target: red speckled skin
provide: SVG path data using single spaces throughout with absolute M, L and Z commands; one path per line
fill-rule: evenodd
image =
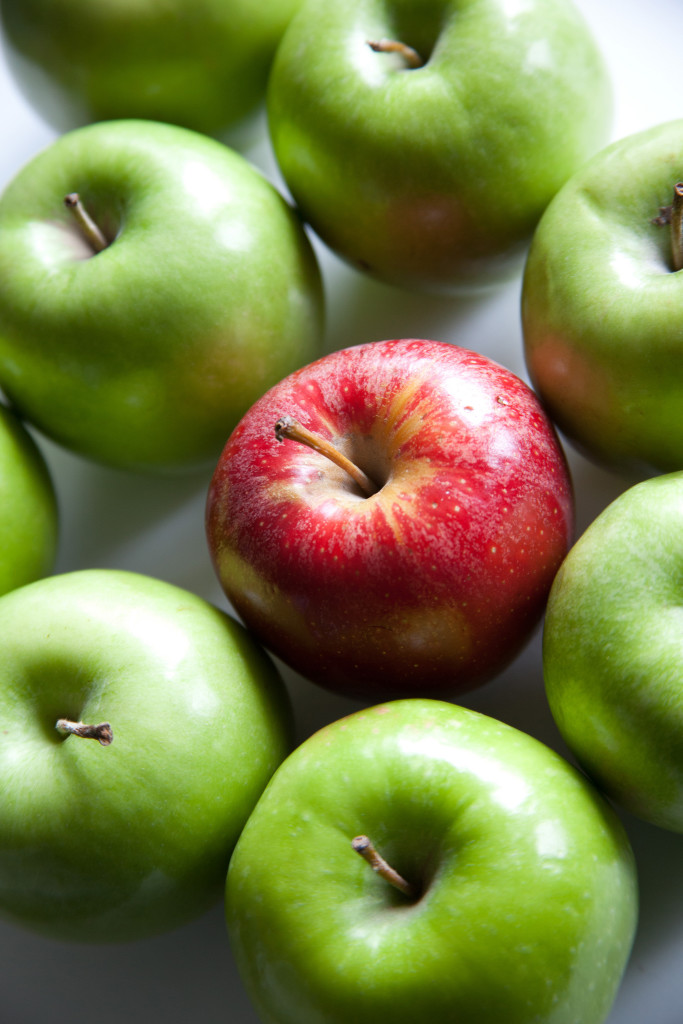
M 446 343 L 407 339 L 371 343 L 335 352 L 289 376 L 264 395 L 243 418 L 227 442 L 210 487 L 207 504 L 207 538 L 218 577 L 236 611 L 261 642 L 302 675 L 337 692 L 372 700 L 411 695 L 453 695 L 481 684 L 502 670 L 522 647 L 541 616 L 552 580 L 573 539 L 573 497 L 565 459 L 552 427 L 531 390 L 511 372 L 480 355 Z M 382 486 L 372 497 L 364 497 L 348 475 L 321 455 L 295 441 L 275 439 L 274 424 L 288 414 L 312 431 L 330 439 Z

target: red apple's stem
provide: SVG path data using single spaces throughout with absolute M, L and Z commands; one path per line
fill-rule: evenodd
M 303 444 L 315 451 L 325 456 L 331 461 L 349 474 L 363 492 L 370 496 L 376 493 L 378 489 L 371 479 L 357 466 L 345 456 L 329 441 L 310 431 L 290 416 L 285 415 L 276 422 L 274 430 L 277 440 L 281 442 L 286 438 Z
M 363 857 L 366 861 L 381 877 L 408 897 L 415 898 L 417 894 L 415 887 L 391 867 L 377 851 L 367 835 L 358 835 L 352 841 L 352 848 Z
M 110 724 L 105 722 L 94 725 L 85 724 L 81 722 L 73 722 L 67 719 L 62 718 L 57 721 L 55 726 L 58 732 L 67 735 L 74 735 L 82 738 L 95 739 L 103 746 L 109 746 L 113 741 L 113 732 Z
M 416 50 L 404 43 L 399 41 L 387 39 L 382 39 L 378 40 L 368 40 L 367 43 L 374 52 L 383 53 L 398 53 L 406 62 L 409 67 L 415 69 L 423 66 L 424 62 L 420 55 Z
M 683 269 L 683 182 L 678 182 L 674 187 L 672 208 L 671 209 L 671 243 L 673 266 L 674 272 Z
M 64 205 L 71 210 L 82 233 L 88 243 L 96 253 L 103 251 L 109 244 L 103 233 L 87 212 L 80 199 L 79 193 L 71 193 L 64 197 Z

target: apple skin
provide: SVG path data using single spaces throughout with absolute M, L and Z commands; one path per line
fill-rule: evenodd
M 61 137 L 20 171 L 0 200 L 0 385 L 20 414 L 61 445 L 100 462 L 140 470 L 188 469 L 214 465 L 228 434 L 252 402 L 281 377 L 321 353 L 323 290 L 313 250 L 295 214 L 276 190 L 239 155 L 215 140 L 174 126 L 140 121 L 119 121 L 85 127 Z M 63 197 L 77 191 L 91 216 L 113 242 L 96 255 L 85 244 Z
M 534 237 L 524 275 L 522 309 L 526 362 L 532 382 L 555 422 L 579 450 L 599 462 L 638 476 L 683 468 L 683 424 L 680 413 L 683 400 L 682 339 L 680 328 L 681 274 L 672 272 L 669 228 L 653 224 L 660 207 L 671 203 L 674 185 L 683 177 L 683 120 L 675 120 L 623 138 L 595 157 L 569 181 L 546 210 Z
M 213 135 L 224 135 L 260 104 L 265 96 L 267 76 L 277 43 L 301 0 L 271 0 L 259 5 L 248 0 L 137 0 L 132 4 L 123 0 L 90 3 L 85 0 L 0 0 L 0 15 L 8 64 L 25 96 L 46 121 L 61 133 L 94 121 L 130 118 L 167 121 Z
M 645 480 L 623 492 L 590 526 L 568 555 L 551 590 L 543 638 L 544 676 L 550 708 L 563 738 L 584 769 L 614 801 L 645 821 L 676 832 L 683 832 L 683 644 L 680 625 L 680 566 L 683 555 L 683 472 Z
M 59 535 L 59 515 L 56 496 L 50 472 L 41 451 L 27 429 L 7 407 L 0 403 L 0 596 L 16 588 L 35 581 L 51 572 L 56 558 Z
M 443 342 L 403 339 L 369 343 L 329 354 L 281 381 L 249 409 L 229 439 L 218 463 L 208 492 L 206 518 L 209 548 L 220 583 L 238 615 L 261 642 L 296 671 L 331 690 L 365 699 L 453 693 L 473 688 L 497 674 L 521 649 L 540 619 L 553 577 L 572 541 L 573 495 L 564 456 L 552 427 L 529 388 L 514 374 L 479 354 Z M 330 440 L 381 486 L 373 496 L 363 496 L 346 473 L 320 454 L 292 440 L 276 441 L 273 426 L 285 413 Z
M 600 1024 L 607 1016 L 628 959 L 637 918 L 637 884 L 632 852 L 618 817 L 585 778 L 556 753 L 528 735 L 481 714 L 439 701 L 409 699 L 372 707 L 323 728 L 298 747 L 275 773 L 238 840 L 226 881 L 226 912 L 232 948 L 245 984 L 264 1024 L 424 1023 L 457 1024 L 570 1024 Z M 350 840 L 358 834 L 367 834 L 392 866 L 422 890 L 418 900 L 405 899 L 353 851 Z
M 567 0 L 529 0 L 523 4 L 505 5 L 499 0 L 431 0 L 427 3 L 416 0 L 348 0 L 343 4 L 310 0 L 295 14 L 278 47 L 269 82 L 267 105 L 272 143 L 281 172 L 303 217 L 333 251 L 354 266 L 401 287 L 443 291 L 488 287 L 518 271 L 530 236 L 545 206 L 567 178 L 607 141 L 612 113 L 611 88 L 603 61 L 579 11 Z M 417 50 L 428 63 L 420 69 L 408 69 L 399 56 L 371 51 L 367 40 L 397 37 Z
M 220 898 L 231 850 L 270 775 L 291 748 L 291 714 L 284 688 L 271 662 L 240 625 L 203 600 L 171 584 L 129 572 L 92 569 L 55 576 L 29 585 L 0 598 L 0 719 L 3 731 L 0 759 L 0 913 L 10 921 L 56 939 L 99 942 L 132 940 L 173 928 L 198 915 Z M 91 739 L 59 735 L 54 725 L 61 716 L 92 724 L 110 721 L 114 740 L 107 748 Z

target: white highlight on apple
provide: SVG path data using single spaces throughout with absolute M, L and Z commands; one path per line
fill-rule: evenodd
M 530 796 L 530 785 L 521 777 L 513 773 L 508 766 L 501 765 L 486 754 L 480 754 L 453 744 L 441 742 L 427 734 L 423 736 L 409 737 L 401 736 L 399 740 L 400 748 L 407 758 L 418 756 L 424 757 L 427 763 L 439 759 L 445 761 L 458 770 L 491 785 L 490 797 L 506 810 L 513 811 L 520 807 Z
M 233 198 L 227 188 L 225 179 L 217 175 L 200 160 L 188 160 L 184 164 L 182 171 L 182 180 L 184 189 L 192 194 L 201 212 L 205 214 L 209 214 L 226 206 Z

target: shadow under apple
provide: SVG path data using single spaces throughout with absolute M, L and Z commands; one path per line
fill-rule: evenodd
M 201 594 L 213 589 L 214 580 L 205 540 L 203 518 L 205 498 L 212 470 L 174 476 L 137 474 L 96 464 L 71 453 L 40 436 L 39 441 L 55 481 L 62 525 L 57 573 L 93 566 L 123 568 L 163 578 Z
M 427 295 L 418 291 L 410 291 L 392 286 L 359 271 L 342 261 L 313 236 L 313 240 L 319 260 L 328 298 L 326 317 L 327 326 L 324 347 L 327 353 L 365 342 L 406 337 L 425 338 L 431 340 L 448 340 L 463 322 L 485 306 L 491 297 L 491 290 L 454 295 Z

